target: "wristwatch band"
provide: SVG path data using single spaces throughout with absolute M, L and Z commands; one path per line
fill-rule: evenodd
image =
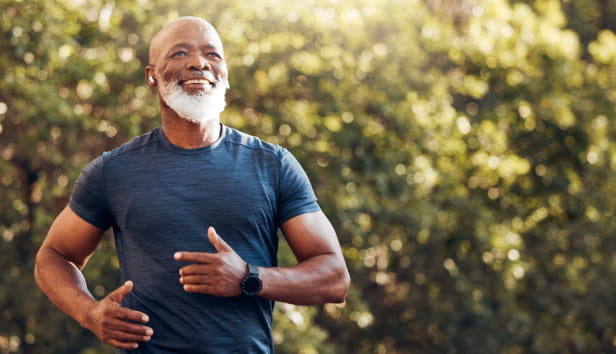
M 262 281 L 259 276 L 258 267 L 255 265 L 247 264 L 248 272 L 244 278 L 241 282 L 240 286 L 243 294 L 247 295 L 252 296 L 258 295 L 262 288 Z

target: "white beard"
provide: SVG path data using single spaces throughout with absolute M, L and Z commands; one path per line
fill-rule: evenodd
M 160 94 L 165 103 L 182 118 L 197 124 L 202 125 L 217 119 L 226 106 L 225 93 L 226 95 L 226 84 L 222 82 L 217 83 L 208 93 L 204 93 L 200 92 L 194 95 L 188 95 L 176 82 L 165 82 L 160 87 Z

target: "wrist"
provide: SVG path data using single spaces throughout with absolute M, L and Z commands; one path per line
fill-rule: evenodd
M 93 298 L 86 297 L 79 301 L 75 301 L 77 310 L 74 319 L 79 323 L 81 327 L 91 330 L 92 326 L 95 308 L 97 301 Z
M 240 287 L 243 294 L 250 296 L 255 296 L 259 294 L 263 288 L 263 284 L 259 274 L 259 268 L 255 265 L 247 264 L 247 272 L 240 284 Z

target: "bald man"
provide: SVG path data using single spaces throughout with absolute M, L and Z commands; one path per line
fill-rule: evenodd
M 76 182 L 68 205 L 55 219 L 36 257 L 35 277 L 39 286 L 55 305 L 118 352 L 143 353 L 270 353 L 274 350 L 271 330 L 274 301 L 306 305 L 345 301 L 350 279 L 334 228 L 319 207 L 308 178 L 298 162 L 286 149 L 240 132 L 221 123 L 220 116 L 225 107 L 225 93 L 229 86 L 227 68 L 221 39 L 213 26 L 199 17 L 183 17 L 169 23 L 151 40 L 149 64 L 145 69 L 145 81 L 158 92 L 162 126 L 98 157 L 86 166 Z M 99 301 L 88 290 L 82 270 L 108 228 L 113 228 L 123 284 Z M 282 231 L 297 260 L 297 264 L 285 268 L 277 266 L 278 230 Z

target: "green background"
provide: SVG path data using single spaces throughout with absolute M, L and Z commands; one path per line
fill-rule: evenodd
M 150 38 L 165 22 L 182 15 L 200 16 L 215 24 L 223 40 L 230 73 L 229 105 L 222 118 L 226 124 L 287 147 L 303 163 L 324 209 L 337 230 L 352 277 L 352 286 L 346 304 L 305 307 L 276 304 L 274 336 L 278 353 L 616 353 L 616 268 L 615 211 L 616 123 L 616 4 L 607 0 L 456 0 L 253 0 L 249 1 L 95 0 L 0 0 L 0 353 L 109 353 L 113 351 L 54 307 L 37 288 L 33 279 L 34 255 L 55 215 L 65 206 L 78 173 L 91 158 L 159 125 L 157 99 L 142 77 Z M 100 298 L 119 285 L 118 264 L 108 234 L 85 270 L 91 291 Z M 293 258 L 282 241 L 281 263 L 289 264 Z

